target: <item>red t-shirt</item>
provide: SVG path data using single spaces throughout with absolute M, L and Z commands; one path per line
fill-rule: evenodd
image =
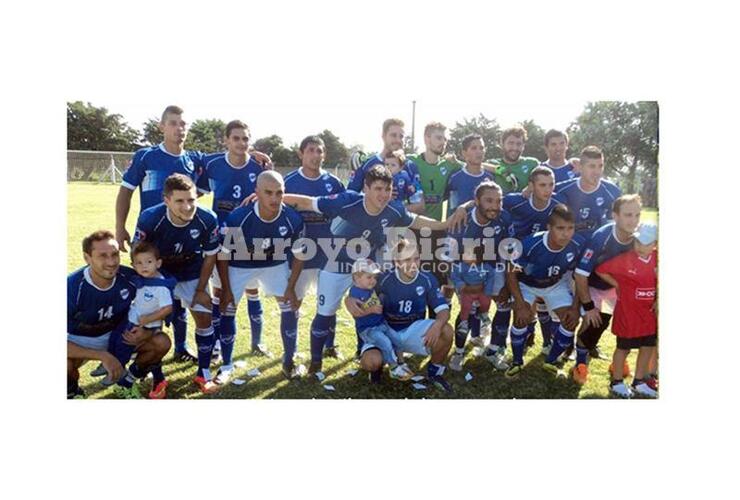
M 634 338 L 657 334 L 657 317 L 652 308 L 656 298 L 657 276 L 657 251 L 653 252 L 646 260 L 642 259 L 636 251 L 632 250 L 624 253 L 599 265 L 594 271 L 611 275 L 617 282 L 619 286 L 612 330 L 615 335 L 624 338 Z

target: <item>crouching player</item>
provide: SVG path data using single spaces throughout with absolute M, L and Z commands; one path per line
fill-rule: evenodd
M 575 215 L 566 205 L 559 204 L 552 210 L 548 222 L 547 230 L 527 237 L 522 244 L 522 252 L 507 273 L 507 283 L 514 299 L 514 326 L 511 331 L 511 341 L 513 356 L 512 366 L 506 373 L 506 377 L 513 377 L 520 373 L 523 367 L 523 357 L 528 325 L 534 317 L 534 305 L 538 296 L 543 299 L 552 318 L 555 339 L 543 366 L 549 371 L 558 373 L 560 369 L 553 363 L 565 349 L 573 344 L 574 331 L 578 324 L 579 317 L 578 302 L 574 298 L 571 283 L 571 271 L 575 268 L 581 248 L 581 240 L 574 239 L 575 225 Z
M 71 274 L 67 279 L 67 399 L 84 398 L 85 394 L 79 387 L 79 369 L 87 360 L 97 360 L 101 362 L 110 379 L 117 380 L 123 374 L 123 368 L 120 363 L 108 350 L 111 335 L 113 331 L 125 327 L 127 313 L 136 289 L 131 280 L 134 272 L 129 268 L 120 266 L 120 253 L 118 244 L 113 233 L 102 230 L 93 233 L 83 239 L 82 246 L 84 259 L 87 265 Z M 155 352 L 159 352 L 153 340 L 142 348 L 143 359 L 148 359 Z
M 373 348 L 380 350 L 384 364 L 388 363 L 391 369 L 390 373 L 392 379 L 407 380 L 414 376 L 413 371 L 405 363 L 399 364 L 397 356 L 390 338 L 390 329 L 383 316 L 383 309 L 375 290 L 377 283 L 377 276 L 381 271 L 378 265 L 366 259 L 359 259 L 353 264 L 352 273 L 353 284 L 349 291 L 349 296 L 357 300 L 357 304 L 362 310 L 361 314 L 354 315 L 358 335 L 363 342 L 361 353 Z
M 617 299 L 612 330 L 617 337 L 617 348 L 614 353 L 612 365 L 613 369 L 610 391 L 620 397 L 630 397 L 634 394 L 652 398 L 658 397 L 656 372 L 651 372 L 650 365 L 656 354 L 657 338 L 656 294 L 657 286 L 657 227 L 650 223 L 642 223 L 635 234 L 634 250 L 622 254 L 601 264 L 596 268 L 596 272 L 604 281 L 617 288 Z M 634 348 L 639 349 L 634 377 L 631 389 L 624 384 L 623 366 L 629 351 Z
M 407 352 L 424 356 L 432 355 L 427 367 L 427 379 L 440 389 L 448 393 L 452 393 L 452 388 L 443 376 L 445 369 L 444 363 L 453 341 L 454 332 L 449 322 L 449 307 L 440 290 L 434 275 L 420 270 L 420 258 L 417 246 L 402 238 L 396 243 L 393 261 L 396 268 L 383 274 L 376 289 L 382 306 L 383 314 L 390 328 L 389 333 L 393 345 L 397 352 Z M 371 380 L 379 381 L 383 364 L 382 353 L 377 349 L 368 349 L 363 352 L 360 362 L 363 369 L 371 372 Z M 349 298 L 344 302 L 351 314 L 359 312 L 359 308 L 356 302 Z M 426 319 L 427 306 L 436 313 L 435 319 Z
M 126 366 L 134 351 L 147 340 L 156 338 L 163 351 L 162 356 L 170 349 L 170 339 L 162 330 L 163 320 L 173 313 L 172 291 L 178 282 L 173 278 L 166 278 L 158 271 L 162 264 L 157 247 L 148 242 L 140 242 L 133 246 L 131 254 L 132 263 L 137 274 L 131 280 L 136 287 L 136 294 L 129 310 L 126 332 L 114 339 L 113 351 L 122 366 Z M 137 399 L 142 398 L 135 380 L 143 378 L 151 371 L 153 379 L 152 389 L 149 393 L 149 399 L 164 399 L 166 395 L 167 382 L 164 377 L 160 360 L 155 363 L 144 364 L 138 356 L 135 361 L 118 381 L 117 396 L 126 399 Z
M 283 373 L 289 380 L 302 376 L 306 367 L 294 365 L 293 356 L 296 350 L 298 321 L 297 310 L 300 305 L 294 289 L 303 267 L 303 260 L 296 258 L 289 264 L 286 249 L 292 249 L 296 241 L 303 236 L 304 224 L 301 215 L 293 209 L 283 204 L 284 186 L 283 176 L 274 171 L 265 171 L 258 176 L 255 190 L 256 200 L 236 209 L 226 219 L 222 254 L 219 258 L 218 269 L 222 285 L 221 308 L 221 343 L 223 363 L 217 376 L 217 383 L 226 383 L 233 373 L 232 356 L 236 332 L 235 314 L 245 289 L 261 289 L 267 295 L 276 296 L 281 313 L 280 330 L 284 350 L 282 367 Z

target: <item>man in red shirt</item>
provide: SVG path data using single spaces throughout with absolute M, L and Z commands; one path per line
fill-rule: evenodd
M 617 346 L 613 358 L 613 378 L 610 391 L 619 397 L 630 397 L 634 394 L 655 398 L 658 394 L 648 381 L 650 360 L 655 354 L 657 343 L 657 300 L 657 225 L 650 223 L 642 223 L 635 234 L 634 250 L 622 254 L 599 265 L 595 271 L 606 282 L 617 288 L 617 300 L 612 328 L 612 332 L 617 336 Z M 623 383 L 623 370 L 624 362 L 630 350 L 635 348 L 639 349 L 635 373 L 631 389 Z

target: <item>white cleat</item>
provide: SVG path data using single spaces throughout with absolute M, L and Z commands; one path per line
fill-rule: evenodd
M 462 371 L 464 359 L 465 354 L 455 352 L 452 356 L 448 365 L 451 370 L 456 371 Z
M 610 386 L 610 392 L 611 394 L 620 398 L 628 399 L 633 396 L 633 391 L 623 382 Z
M 214 379 L 214 382 L 219 385 L 225 385 L 230 381 L 233 376 L 234 372 L 234 367 L 228 368 L 221 367 L 218 371 Z
M 504 352 L 500 351 L 497 351 L 491 354 L 488 353 L 489 351 L 484 355 L 487 360 L 493 365 L 496 370 L 501 371 L 505 371 L 509 369 L 510 365 L 506 361 Z
M 646 382 L 642 382 L 637 385 L 633 386 L 632 390 L 635 396 L 639 396 L 649 398 L 653 398 L 653 399 L 658 397 L 658 392 L 650 387 Z

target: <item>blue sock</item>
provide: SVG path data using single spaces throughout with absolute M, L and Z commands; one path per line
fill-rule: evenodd
M 435 364 L 430 361 L 427 366 L 427 373 L 429 377 L 440 376 L 442 376 L 445 370 L 445 365 Z
M 511 344 L 513 356 L 513 365 L 523 365 L 523 360 L 524 348 L 528 335 L 529 327 L 522 328 L 512 327 L 511 332 Z
M 183 308 L 180 300 L 175 299 L 173 302 L 173 317 L 174 349 L 175 353 L 178 353 L 186 351 L 187 326 L 187 310 Z
M 235 316 L 229 314 L 225 314 L 221 316 L 220 329 L 220 336 L 219 338 L 221 346 L 221 353 L 224 365 L 229 366 L 232 364 L 232 358 L 234 343 L 235 342 L 236 328 Z
M 480 321 L 476 314 L 471 313 L 468 319 L 469 323 L 470 330 L 470 334 L 471 338 L 474 337 L 480 337 L 481 331 L 481 326 Z
M 251 346 L 253 350 L 256 346 L 261 343 L 263 311 L 261 302 L 259 298 L 259 294 L 255 294 L 253 295 L 247 294 L 247 310 L 250 324 L 251 336 Z
M 587 348 L 576 345 L 576 365 L 579 364 L 586 364 L 588 360 L 589 351 Z
M 326 342 L 326 338 L 329 334 L 332 321 L 332 317 L 322 315 L 317 313 L 312 322 L 310 333 L 310 340 L 311 362 L 318 362 L 322 361 L 323 353 L 323 349 Z M 336 316 L 333 317 L 334 324 L 336 324 Z
M 151 367 L 151 371 L 153 378 L 153 386 L 155 386 L 161 382 L 165 379 L 163 372 L 161 363 L 157 363 Z
M 504 305 L 497 304 L 497 309 L 492 322 L 494 327 L 495 337 L 492 343 L 497 346 L 505 349 L 506 345 L 506 340 L 508 336 L 511 317 L 511 308 L 508 303 Z
M 329 332 L 326 338 L 325 345 L 324 343 L 325 348 L 335 347 L 336 325 L 336 315 L 328 316 L 329 320 Z
M 282 339 L 284 351 L 283 362 L 284 366 L 288 366 L 292 362 L 294 353 L 296 352 L 297 338 L 298 317 L 297 312 L 292 310 L 290 305 L 285 303 L 280 303 L 281 316 L 280 321 L 280 331 Z
M 214 334 L 216 339 L 220 339 L 220 322 L 221 318 L 220 305 L 220 298 L 213 296 L 212 299 L 212 325 L 214 329 Z
M 214 329 L 212 325 L 206 328 L 196 328 L 196 342 L 198 351 L 197 355 L 198 359 L 198 375 L 202 376 L 202 370 L 208 370 L 210 366 L 212 353 L 215 340 Z
M 136 363 L 133 363 L 126 372 L 125 371 L 120 380 L 118 381 L 118 385 L 127 388 L 131 388 L 137 378 L 142 378 L 146 375 L 147 371 L 142 370 Z
M 565 329 L 560 322 L 553 322 L 553 326 L 557 325 L 557 329 L 549 355 L 547 357 L 546 362 L 551 364 L 555 362 L 560 354 L 562 354 L 568 347 L 572 345 L 574 338 L 574 333 Z
M 537 314 L 542 334 L 543 342 L 543 346 L 547 346 L 551 344 L 552 340 L 552 329 L 551 331 L 552 324 L 550 316 L 548 312 L 541 312 L 539 310 Z

